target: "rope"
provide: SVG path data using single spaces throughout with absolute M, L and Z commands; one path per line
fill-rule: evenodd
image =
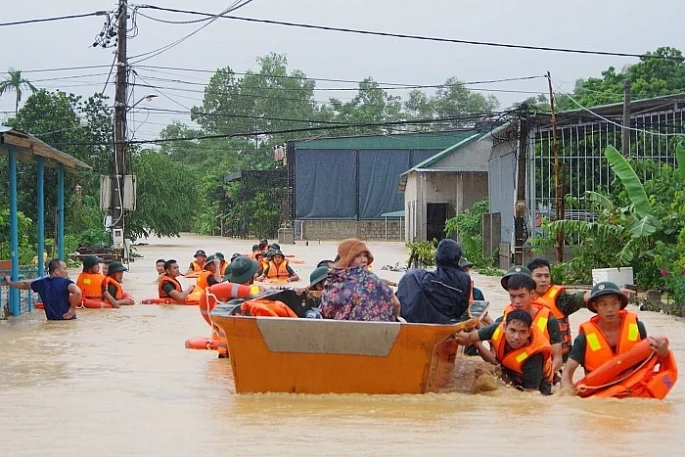
M 624 381 L 633 375 L 642 368 L 650 361 L 655 357 L 655 353 L 656 352 L 652 351 L 651 355 L 647 358 L 639 365 L 634 369 L 630 371 L 624 376 L 614 381 L 609 382 L 603 385 L 597 386 L 590 386 L 582 385 L 578 386 L 578 392 L 585 392 L 589 390 L 600 390 L 609 387 L 611 387 Z

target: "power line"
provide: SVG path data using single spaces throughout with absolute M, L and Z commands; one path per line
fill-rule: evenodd
M 190 110 L 185 111 L 160 108 L 145 107 L 138 110 L 144 110 L 152 113 L 189 114 L 205 117 L 250 119 L 270 121 L 296 122 L 326 124 L 331 125 L 342 125 L 346 126 L 355 125 L 354 123 L 346 122 L 306 119 L 299 119 L 244 115 L 220 113 L 209 113 L 197 110 L 194 111 Z M 489 117 L 493 115 L 491 112 L 478 112 L 474 113 L 466 113 L 459 116 L 459 120 L 466 120 L 479 119 L 485 117 Z
M 178 137 L 143 140 L 128 141 L 127 144 L 156 144 L 183 141 L 195 141 L 213 139 L 265 136 L 293 133 L 301 133 L 314 131 L 341 130 L 353 128 L 382 127 L 409 125 L 434 124 L 445 122 L 454 122 L 466 120 L 473 120 L 473 118 L 468 116 L 464 117 L 456 116 L 451 117 L 428 119 L 397 121 L 374 123 L 360 123 L 334 126 L 300 128 L 246 132 L 200 135 L 188 137 Z M 104 143 L 63 143 L 58 146 L 96 146 L 101 145 Z M 505 111 L 491 114 L 491 117 L 502 116 L 513 111 Z
M 187 111 L 158 108 L 153 108 L 143 107 L 138 110 L 145 110 L 154 113 L 160 113 L 183 114 L 189 115 L 191 114 L 203 117 L 232 118 L 243 119 L 250 119 L 268 121 L 294 122 L 323 124 L 332 125 L 343 125 L 348 126 L 353 124 L 346 122 L 340 122 L 320 120 L 270 117 L 257 116 L 233 114 L 215 113 L 207 113 L 207 112 L 187 110 Z
M 235 11 L 252 2 L 254 0 L 243 0 L 241 4 L 239 0 L 235 0 L 230 6 L 217 15 L 209 15 L 213 17 L 208 22 L 192 32 L 177 40 L 169 44 L 158 49 L 134 56 L 131 56 L 130 59 L 141 58 L 131 64 L 136 64 L 151 59 L 177 46 L 201 31 L 210 25 L 225 14 L 229 12 Z M 134 9 L 142 8 L 142 6 L 134 8 Z
M 66 20 L 97 16 L 107 16 L 109 12 L 103 11 L 98 11 L 96 12 L 81 14 L 63 16 L 34 19 L 20 21 L 8 22 L 0 23 L 0 27 L 11 26 L 24 25 L 40 23 L 52 22 Z
M 609 56 L 674 60 L 683 61 L 683 57 L 666 56 L 620 52 L 614 52 L 552 47 L 523 45 L 506 43 L 490 42 L 436 37 L 376 31 L 300 23 L 263 19 L 252 18 L 222 14 L 220 18 L 256 23 L 320 30 L 386 37 L 448 43 L 464 44 L 515 49 L 568 53 Z M 141 8 L 194 15 L 208 16 L 215 16 L 209 13 L 146 5 L 140 5 Z
M 387 86 L 383 83 L 378 82 L 376 87 L 354 87 L 334 88 L 328 87 L 324 88 L 294 87 L 271 87 L 267 88 L 259 86 L 240 86 L 244 88 L 265 89 L 287 91 L 355 91 L 359 92 L 375 90 L 400 90 L 417 89 L 444 88 L 461 85 L 462 86 L 494 83 L 498 82 L 527 80 L 541 78 L 544 76 L 528 76 L 530 77 L 511 78 L 496 80 L 465 82 L 458 81 L 452 84 L 437 84 L 395 85 Z M 177 79 L 154 77 L 156 76 L 147 76 L 148 78 L 159 81 L 208 87 L 207 83 Z M 259 74 L 254 74 L 257 75 L 271 77 L 271 75 Z

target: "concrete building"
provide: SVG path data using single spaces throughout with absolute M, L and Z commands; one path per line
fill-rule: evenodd
M 450 147 L 474 136 L 477 132 L 473 130 L 457 130 L 441 132 L 424 132 L 315 139 L 288 143 L 286 159 L 292 198 L 291 212 L 296 238 L 309 240 L 324 239 L 334 240 L 352 237 L 368 240 L 402 241 L 407 236 L 402 211 L 405 206 L 402 195 L 397 192 L 399 182 L 403 173 L 423 163 Z M 460 207 L 472 203 L 469 197 L 460 199 Z M 463 185 L 470 186 L 468 179 Z M 458 202 L 455 196 L 453 207 Z
M 404 238 L 405 242 L 433 240 L 445 238 L 444 228 L 446 220 L 472 207 L 474 203 L 488 198 L 488 161 L 492 147 L 491 135 L 487 132 L 470 132 L 469 136 L 412 167 L 401 175 L 398 191 L 404 194 L 405 227 Z

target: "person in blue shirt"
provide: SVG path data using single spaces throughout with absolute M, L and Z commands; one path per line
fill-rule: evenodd
M 76 318 L 76 305 L 82 301 L 82 293 L 75 283 L 68 278 L 67 266 L 65 262 L 59 259 L 52 259 L 48 265 L 48 277 L 33 280 L 19 281 L 11 281 L 7 275 L 2 275 L 6 285 L 23 290 L 31 290 L 38 293 L 43 303 L 46 316 L 48 320 L 71 320 Z

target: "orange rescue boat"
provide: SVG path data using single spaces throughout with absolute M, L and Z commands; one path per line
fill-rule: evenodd
M 416 394 L 440 391 L 452 378 L 458 346 L 453 337 L 456 332 L 476 326 L 487 310 L 487 302 L 475 302 L 470 311 L 473 317 L 467 317 L 465 321 L 448 325 L 412 324 L 393 322 L 367 322 L 293 318 L 237 316 L 231 313 L 236 307 L 222 304 L 216 306 L 211 314 L 212 321 L 224 331 L 228 345 L 235 383 L 236 393 L 253 393 L 276 392 L 319 394 L 334 393 L 395 394 Z

